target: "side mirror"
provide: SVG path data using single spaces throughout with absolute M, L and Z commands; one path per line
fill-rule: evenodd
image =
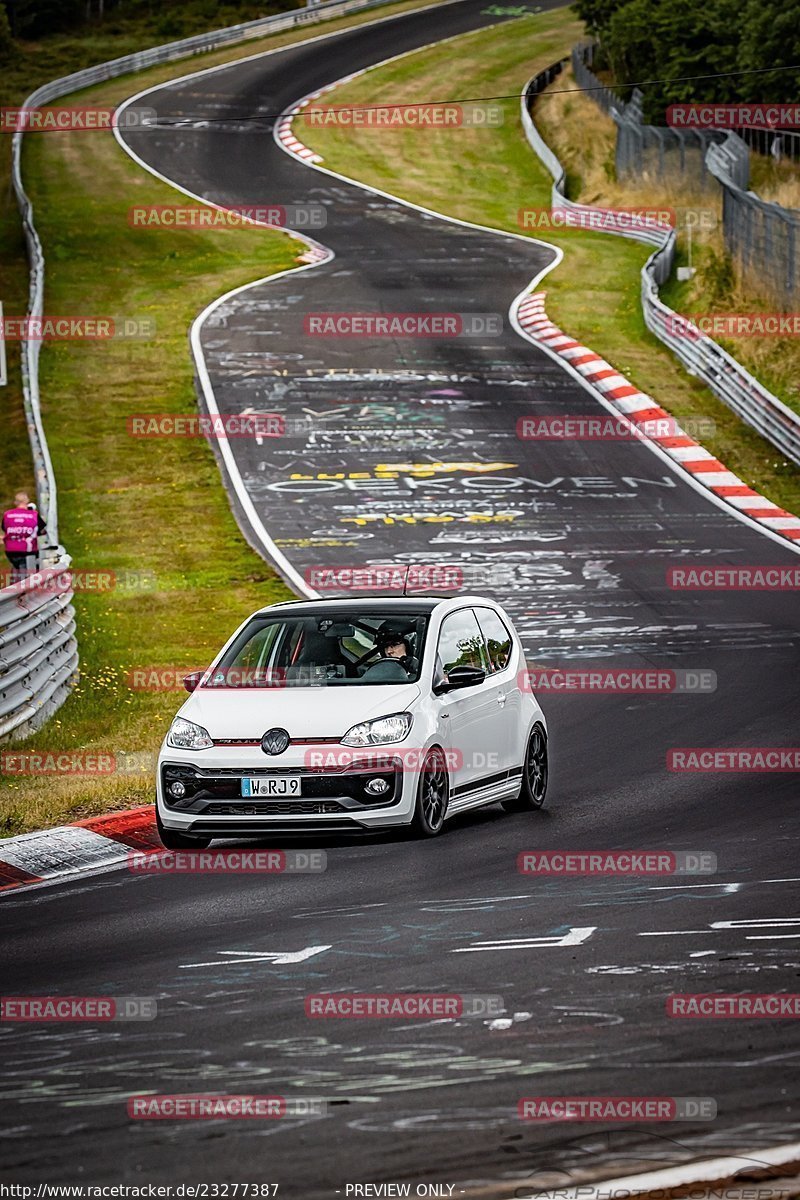
M 434 689 L 435 694 L 442 694 L 450 691 L 483 684 L 487 674 L 483 668 L 465 665 L 455 667 L 448 672 L 448 680 L 437 685 Z
M 203 671 L 194 671 L 184 677 L 183 684 L 186 691 L 191 693 L 196 689 L 204 673 Z

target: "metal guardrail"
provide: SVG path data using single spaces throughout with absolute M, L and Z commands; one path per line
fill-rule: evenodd
M 735 133 L 728 133 L 721 142 L 711 144 L 706 150 L 706 167 L 723 184 L 728 183 L 745 192 L 749 187 L 750 177 L 750 152 L 746 143 Z
M 551 65 L 530 80 L 523 91 L 521 111 L 523 125 L 528 140 L 554 180 L 551 195 L 552 209 L 563 211 L 567 217 L 565 223 L 579 227 L 593 228 L 660 247 L 664 245 L 670 232 L 653 220 L 649 226 L 638 223 L 628 228 L 621 226 L 613 228 L 613 221 L 604 221 L 604 217 L 611 217 L 614 210 L 600 208 L 575 202 L 565 196 L 565 170 L 557 157 L 544 141 L 534 123 L 530 112 L 534 98 L 560 74 L 568 60 L 564 59 Z
M 800 417 L 785 405 L 756 379 L 730 354 L 663 303 L 659 296 L 659 286 L 668 279 L 672 271 L 675 253 L 675 231 L 651 230 L 635 226 L 629 230 L 606 228 L 607 232 L 629 237 L 656 246 L 641 271 L 641 296 L 644 319 L 648 329 L 674 352 L 690 373 L 703 380 L 715 394 L 743 420 L 767 439 L 783 454 L 795 463 L 800 464 Z M 587 212 L 603 212 L 591 206 L 577 205 L 564 197 L 565 171 L 560 161 L 544 141 L 534 123 L 531 112 L 535 98 L 563 69 L 566 60 L 561 60 L 532 78 L 524 88 L 521 99 L 522 123 L 529 142 L 537 155 L 553 178 L 552 203 L 555 207 Z
M 68 586 L 57 594 L 39 591 L 30 584 L 0 590 L 0 737 L 27 735 L 46 721 L 65 699 L 77 674 L 78 658 L 72 593 Z M 393 0 L 322 0 L 311 7 L 294 10 L 183 39 L 102 63 L 51 81 L 29 94 L 22 107 L 34 108 L 90 86 L 152 66 L 167 63 L 278 32 L 317 23 L 338 16 L 384 6 Z M 58 512 L 56 483 L 41 416 L 38 366 L 41 342 L 33 338 L 23 341 L 21 358 L 24 405 L 35 475 L 39 510 L 44 515 L 48 533 L 55 543 L 58 539 Z M 23 129 L 16 131 L 12 141 L 12 182 L 21 214 L 30 267 L 28 315 L 35 318 L 44 314 L 45 256 L 34 222 L 33 205 L 23 186 L 21 165 Z M 69 566 L 70 559 L 59 545 L 50 565 Z
M 763 199 L 749 189 L 749 148 L 737 133 L 729 133 L 721 143 L 709 146 L 706 156 L 706 165 L 709 172 L 720 184 L 723 194 L 723 232 L 726 249 L 744 273 L 748 273 L 784 304 L 794 304 L 800 290 L 800 212 Z
M 24 108 L 35 108 L 76 91 L 122 75 L 277 32 L 388 4 L 393 0 L 321 0 L 313 6 L 267 17 L 169 43 L 95 65 L 49 82 L 32 92 L 23 103 Z M 48 531 L 55 542 L 58 536 L 56 487 L 46 440 L 42 427 L 39 398 L 38 365 L 40 341 L 27 339 L 22 346 L 22 367 L 25 407 L 33 455 L 40 512 L 44 513 Z M 14 132 L 12 143 L 12 181 L 21 214 L 30 265 L 29 316 L 41 316 L 43 309 L 45 266 L 43 250 L 34 224 L 33 207 L 22 182 L 21 161 L 23 129 Z
M 722 225 L 726 249 L 744 274 L 748 274 L 759 289 L 774 298 L 775 302 L 791 307 L 796 303 L 800 286 L 800 211 L 765 200 L 749 190 L 751 148 L 776 158 L 800 158 L 800 135 L 787 131 L 767 131 L 743 128 L 731 133 L 716 129 L 689 129 L 643 124 L 641 93 L 635 88 L 630 102 L 623 104 L 591 71 L 594 43 L 581 43 L 572 50 L 572 63 L 577 83 L 613 118 L 617 128 L 615 163 L 617 179 L 638 181 L 651 177 L 669 186 L 676 178 L 696 191 L 723 190 Z
M 43 574 L 34 574 L 0 591 L 0 737 L 23 737 L 35 731 L 59 708 L 69 693 L 77 673 L 78 656 L 69 572 L 70 559 L 61 546 L 44 559 Z
M 662 302 L 658 295 L 659 272 L 658 260 L 664 252 L 658 251 L 649 258 L 642 271 L 642 305 L 646 326 L 679 357 L 690 373 L 701 379 L 733 411 L 792 461 L 800 466 L 800 417 L 785 405 L 742 367 L 736 359 L 710 338 L 702 334 Z

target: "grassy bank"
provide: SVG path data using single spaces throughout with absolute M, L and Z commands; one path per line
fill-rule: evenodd
M 646 330 L 639 305 L 640 271 L 649 250 L 621 239 L 577 230 L 555 230 L 537 235 L 565 248 L 565 260 L 546 280 L 549 315 L 572 335 L 599 352 L 680 420 L 712 418 L 716 436 L 703 438 L 708 448 L 753 487 L 791 511 L 800 509 L 800 475 L 705 388 L 687 374 L 668 350 Z M 368 128 L 295 126 L 302 139 L 324 156 L 326 166 L 413 201 L 457 217 L 519 233 L 519 207 L 546 208 L 550 205 L 550 179 L 526 142 L 519 118 L 519 101 L 504 100 L 505 122 L 499 129 L 398 129 L 380 136 Z M 325 98 L 328 104 L 347 105 L 418 102 L 423 100 L 518 94 L 529 76 L 569 51 L 582 30 L 566 9 L 529 16 L 410 55 L 350 81 Z M 569 164 L 575 184 L 583 186 L 582 171 L 592 170 L 583 199 L 589 202 L 637 203 L 612 190 L 613 155 L 604 134 L 602 113 L 578 95 L 555 107 L 555 99 L 542 102 L 542 123 L 547 137 L 562 128 L 561 142 L 570 143 L 563 126 L 582 102 L 590 106 L 585 125 L 581 119 L 581 140 Z
M 249 610 L 290 595 L 284 585 L 243 540 L 231 514 L 212 452 L 202 439 L 136 439 L 127 435 L 127 417 L 133 413 L 195 413 L 196 403 L 187 334 L 191 321 L 210 300 L 231 288 L 292 266 L 305 247 L 275 230 L 131 229 L 126 216 L 131 205 L 174 203 L 180 195 L 138 168 L 106 132 L 27 136 L 24 151 L 24 171 L 47 261 L 46 312 L 113 315 L 152 319 L 156 333 L 148 340 L 49 343 L 41 351 L 41 377 L 44 419 L 58 483 L 61 536 L 77 568 L 116 572 L 129 586 L 76 596 L 81 664 L 81 684 L 52 721 L 19 748 L 37 751 L 92 750 L 147 756 L 155 750 L 181 695 L 130 690 L 127 673 L 140 667 L 202 667 Z M 152 800 L 152 773 L 145 767 L 142 771 L 93 778 L 5 776 L 0 781 L 0 837 Z M 310 35 L 304 30 L 105 84 L 80 94 L 81 104 L 117 104 L 133 91 L 192 70 Z M 4 390 L 5 416 L 0 472 L 6 492 L 32 483 L 28 443 L 23 421 L 16 354 L 11 354 L 11 385 Z M 25 311 L 27 271 L 19 230 L 6 208 L 2 292 L 7 313 Z M 407 3 L 364 15 L 363 20 L 411 6 Z M 353 17 L 324 25 L 324 31 L 360 20 Z
M 541 131 L 566 167 L 570 197 L 581 202 L 611 206 L 671 207 L 679 212 L 684 207 L 703 209 L 710 219 L 692 237 L 692 264 L 697 270 L 692 280 L 679 283 L 674 276 L 661 290 L 662 298 L 674 309 L 684 314 L 774 312 L 776 303 L 759 290 L 759 277 L 742 278 L 726 257 L 722 231 L 722 193 L 716 183 L 707 191 L 693 190 L 675 174 L 663 180 L 644 179 L 641 183 L 617 182 L 614 176 L 615 124 L 584 93 L 562 94 L 565 88 L 578 87 L 569 69 L 537 104 L 536 118 Z M 788 339 L 741 337 L 717 340 L 788 406 L 800 412 L 800 345 Z M 788 163 L 778 164 L 753 154 L 754 177 L 752 186 L 764 186 L 764 194 L 787 204 L 797 168 Z M 685 230 L 680 230 L 677 265 L 688 265 L 688 244 Z
M 0 105 L 19 106 L 34 89 L 55 78 L 183 35 L 159 33 L 160 17 L 146 14 L 123 20 L 118 11 L 110 21 L 84 29 L 80 34 L 54 34 L 38 41 L 20 42 L 12 59 L 0 67 Z M 431 0 L 402 0 L 395 4 L 258 39 L 123 78 L 102 94 L 117 103 L 141 87 L 156 84 L 200 68 L 292 43 L 420 7 Z M 11 136 L 0 136 L 0 290 L 6 314 L 25 312 L 28 292 L 28 268 L 20 218 L 10 180 Z M 0 479 L 9 481 L 8 487 L 35 490 L 22 406 L 18 346 L 12 342 L 7 345 L 9 384 L 3 391 L 4 438 L 0 448 Z M 244 3 L 218 8 L 214 5 L 202 20 L 202 4 L 183 16 L 184 24 L 191 18 L 191 34 L 218 27 L 253 15 L 253 5 Z M 94 103 L 98 89 L 81 93 L 81 103 Z M 29 136 L 28 145 L 37 140 Z

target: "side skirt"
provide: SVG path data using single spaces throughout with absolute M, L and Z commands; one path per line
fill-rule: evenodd
M 518 791 L 524 768 L 520 766 L 469 783 L 453 790 L 448 807 L 446 817 L 451 816 L 516 795 Z

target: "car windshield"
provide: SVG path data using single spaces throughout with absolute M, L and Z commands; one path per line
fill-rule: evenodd
M 314 615 L 255 616 L 240 633 L 216 667 L 201 678 L 200 687 L 316 687 L 401 684 L 418 680 L 428 616 L 423 613 L 356 610 Z

